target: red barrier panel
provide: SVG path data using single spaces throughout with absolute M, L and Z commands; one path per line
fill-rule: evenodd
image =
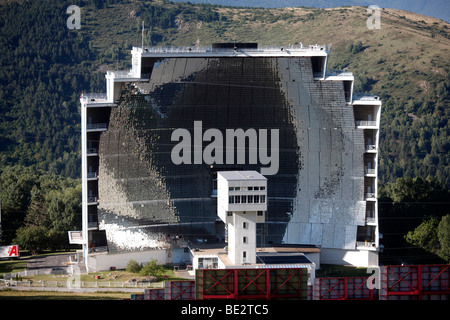
M 381 284 L 380 293 L 380 300 L 450 300 L 450 265 L 406 265 L 402 266 L 381 266 L 380 279 Z
M 232 299 L 236 300 L 245 299 L 296 299 L 307 300 L 307 269 L 289 268 L 259 269 L 201 269 L 196 271 L 197 299 Z
M 369 288 L 367 284 L 369 277 L 337 277 L 335 278 L 316 278 L 314 282 L 314 286 L 312 289 L 312 299 L 315 300 L 373 300 L 377 299 L 377 291 Z

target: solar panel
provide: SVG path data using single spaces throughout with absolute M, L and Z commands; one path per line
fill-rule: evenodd
M 300 264 L 311 263 L 311 261 L 305 256 L 301 254 L 266 254 L 264 255 L 257 255 L 257 258 L 263 263 L 267 265 L 270 264 Z

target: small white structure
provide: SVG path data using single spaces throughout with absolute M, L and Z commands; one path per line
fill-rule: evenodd
M 320 265 L 320 250 L 314 246 L 296 245 L 279 245 L 272 247 L 257 248 L 256 241 L 256 223 L 265 223 L 267 207 L 267 178 L 255 171 L 222 171 L 217 173 L 217 214 L 226 226 L 227 247 L 222 247 L 218 244 L 207 244 L 191 248 L 193 269 L 240 269 L 253 268 L 257 269 L 264 268 L 307 268 L 309 276 L 308 280 L 310 285 L 314 282 L 316 265 Z
M 217 197 L 218 209 L 218 215 L 222 221 L 226 224 L 228 243 L 228 257 L 232 264 L 252 264 L 256 263 L 256 223 L 265 223 L 265 213 L 267 209 L 267 179 L 262 175 L 255 171 L 224 171 L 217 173 L 218 199 Z

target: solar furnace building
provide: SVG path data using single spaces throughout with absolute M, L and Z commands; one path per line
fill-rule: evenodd
M 163 262 L 176 262 L 186 260 L 187 249 L 198 243 L 222 242 L 226 237 L 224 223 L 217 217 L 217 171 L 255 170 L 267 177 L 267 210 L 264 223 L 258 225 L 258 247 L 280 244 L 313 245 L 321 249 L 321 262 L 365 266 L 378 264 L 377 181 L 377 159 L 381 103 L 377 97 L 353 97 L 353 75 L 349 72 L 327 72 L 328 49 L 321 46 L 264 48 L 251 44 L 215 44 L 211 47 L 173 48 L 145 47 L 132 49 L 132 66 L 130 70 L 106 73 L 106 94 L 83 94 L 81 98 L 82 124 L 82 154 L 83 222 L 82 231 L 69 233 L 71 242 L 82 244 L 87 265 L 92 271 L 119 265 L 117 257 L 152 254 Z

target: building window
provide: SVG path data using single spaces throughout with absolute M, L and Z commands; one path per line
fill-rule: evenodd
M 244 244 L 247 244 L 248 242 L 248 238 L 247 237 L 243 237 L 242 240 Z
M 254 200 L 253 198 L 254 202 L 255 203 L 259 203 L 259 195 L 255 195 L 253 196 Z
M 253 197 L 254 196 L 250 195 L 248 197 L 248 203 L 253 203 Z
M 232 212 L 228 211 L 227 214 L 227 216 L 232 216 Z
M 257 191 L 260 190 L 259 187 L 254 187 L 253 189 Z
M 259 216 L 263 216 L 263 211 L 258 211 L 257 214 Z
M 247 222 L 243 222 L 243 228 L 246 229 L 248 228 L 248 223 Z
M 253 190 L 253 187 L 248 187 L 248 190 L 251 191 Z
M 265 190 L 265 188 L 266 187 L 262 186 L 261 185 L 260 190 Z
M 246 195 L 242 195 L 241 198 L 241 203 L 247 203 L 247 196 Z
M 240 199 L 241 201 L 241 196 L 235 196 L 235 200 L 234 198 L 235 203 L 241 203 Z
M 260 195 L 260 203 L 265 203 L 266 202 L 265 195 Z
M 234 203 L 234 196 L 229 196 L 229 202 L 230 204 Z

